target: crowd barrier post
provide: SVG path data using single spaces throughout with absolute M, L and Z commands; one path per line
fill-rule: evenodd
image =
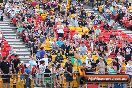
M 34 88 L 34 81 L 31 77 L 31 88 Z
M 18 78 L 16 82 L 16 88 L 21 88 L 21 82 L 20 75 L 18 75 Z
M 25 88 L 24 87 L 25 84 L 23 78 L 21 81 L 21 88 Z
M 10 88 L 13 88 L 13 78 L 10 78 Z
M 1 77 L 0 80 L 0 88 L 3 88 L 3 82 Z

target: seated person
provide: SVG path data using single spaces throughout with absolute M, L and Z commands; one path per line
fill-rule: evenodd
M 60 37 L 56 43 L 60 48 L 64 43 Z

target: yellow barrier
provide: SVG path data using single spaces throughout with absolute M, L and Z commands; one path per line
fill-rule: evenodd
M 18 79 L 16 83 L 16 88 L 21 88 L 21 80 L 19 75 L 18 78 Z
M 0 88 L 3 88 L 3 82 L 1 77 L 0 80 Z
M 13 78 L 10 78 L 10 88 L 13 88 Z

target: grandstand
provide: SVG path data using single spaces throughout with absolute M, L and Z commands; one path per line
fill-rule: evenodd
M 64 88 L 126 88 L 132 88 L 132 9 L 131 0 L 94 0 L 45 0 L 41 1 L 37 0 L 14 0 L 8 1 L 0 5 L 0 69 L 0 88 Z

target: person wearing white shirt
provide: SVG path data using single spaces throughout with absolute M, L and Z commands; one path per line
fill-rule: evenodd
M 57 24 L 57 29 L 58 37 L 63 37 L 64 33 L 64 29 L 63 31 L 64 27 L 60 22 L 58 26 Z
M 46 67 L 45 65 L 45 61 L 41 61 L 39 67 L 37 69 L 36 78 L 35 82 L 39 87 L 41 85 L 41 81 L 44 81 L 44 75 Z
M 126 13 L 127 12 L 127 8 L 123 5 L 121 9 L 123 13 Z
M 122 64 L 123 60 L 125 60 L 125 59 L 120 53 L 120 52 L 117 53 L 117 57 L 118 59 L 120 64 Z
M 77 39 L 81 39 L 81 36 L 78 32 L 72 37 L 76 40 Z
M 42 60 L 45 61 L 45 66 L 48 66 L 49 63 L 47 55 L 45 55 L 43 59 L 42 57 Z
M 9 13 L 11 13 L 11 17 L 12 19 L 15 15 L 15 11 L 13 10 Z
M 88 55 L 88 57 L 86 57 L 86 66 L 90 68 L 93 66 L 91 65 L 93 61 L 93 59 L 91 55 Z
M 30 71 L 34 65 L 38 65 L 37 64 L 34 58 L 34 57 L 31 56 L 30 59 L 29 63 L 30 67 Z

